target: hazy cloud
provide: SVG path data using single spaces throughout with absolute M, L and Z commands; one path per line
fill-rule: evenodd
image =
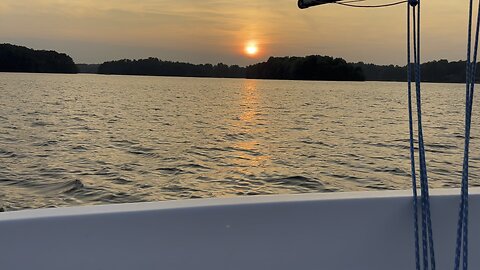
M 220 62 L 246 64 L 261 60 L 246 58 L 241 52 L 244 44 L 250 40 L 256 40 L 260 45 L 262 59 L 271 55 L 294 55 L 317 54 L 340 56 L 352 61 L 403 64 L 405 56 L 405 6 L 373 10 L 345 8 L 334 4 L 300 11 L 296 6 L 296 0 L 245 0 L 241 1 L 221 0 L 179 0 L 175 1 L 155 0 L 132 1 L 128 0 L 1 0 L 0 5 L 0 35 L 4 42 L 11 42 L 32 47 L 58 49 L 70 54 L 79 62 L 100 62 L 111 59 L 153 56 L 165 59 L 199 62 Z M 423 12 L 424 55 L 425 59 L 447 58 L 453 60 L 463 58 L 466 30 L 467 3 L 447 0 L 424 1 L 422 8 Z M 380 3 L 388 0 L 369 0 L 369 3 Z

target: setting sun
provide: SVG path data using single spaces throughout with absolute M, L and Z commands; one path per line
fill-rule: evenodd
M 258 46 L 254 43 L 250 43 L 245 46 L 245 53 L 250 56 L 255 56 L 258 52 Z

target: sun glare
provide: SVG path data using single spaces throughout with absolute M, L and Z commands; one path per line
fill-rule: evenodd
M 250 56 L 255 56 L 258 52 L 258 46 L 254 43 L 250 43 L 245 46 L 245 53 Z

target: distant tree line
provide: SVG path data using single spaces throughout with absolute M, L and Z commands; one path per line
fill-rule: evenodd
M 29 72 L 52 73 L 77 73 L 78 71 L 76 66 L 71 57 L 65 54 L 53 51 L 35 50 L 20 46 L 9 44 L 0 44 L 0 72 Z
M 202 77 L 249 78 L 262 79 L 303 80 L 368 81 L 407 81 L 407 66 L 366 64 L 362 62 L 356 63 L 349 63 L 341 58 L 335 58 L 327 56 L 313 55 L 302 57 L 270 57 L 267 61 L 244 67 L 236 65 L 228 65 L 221 63 L 215 65 L 209 64 L 195 64 L 179 62 L 163 61 L 156 58 L 151 58 L 135 60 L 122 60 L 106 62 L 102 64 L 75 64 L 70 56 L 53 51 L 37 50 L 10 44 L 0 44 L 0 72 L 28 72 L 51 73 L 90 73 L 130 75 L 179 76 Z M 425 82 L 458 83 L 465 83 L 466 61 L 456 61 L 440 60 L 423 63 L 421 69 L 421 79 Z M 476 73 L 476 80 L 480 82 L 480 67 Z M 412 65 L 411 72 L 412 80 L 414 80 L 414 71 Z
M 148 59 L 130 60 L 126 59 L 122 60 L 106 62 L 102 64 L 98 67 L 98 74 L 139 75 L 166 76 L 178 76 L 201 77 L 214 77 L 237 78 L 245 78 L 245 69 L 236 65 L 229 66 L 225 64 L 221 63 L 215 65 L 209 64 L 195 64 L 179 62 L 163 61 L 156 58 L 146 58 Z
M 303 80 L 338 80 L 361 81 L 365 79 L 361 69 L 351 64 L 340 58 L 335 58 L 324 56 L 313 55 L 304 57 L 270 57 L 268 61 L 248 66 L 246 68 L 236 65 L 230 66 L 220 63 L 216 65 L 206 64 L 197 65 L 188 63 L 165 61 L 160 60 L 156 58 L 151 58 L 135 60 L 122 60 L 106 62 L 102 64 L 98 67 L 98 74 L 105 74 L 140 75 L 175 76 L 210 77 L 245 78 L 268 79 Z
M 466 61 L 454 61 L 450 62 L 447 60 L 440 60 L 438 61 L 434 61 L 423 63 L 421 66 L 421 77 L 422 81 L 427 82 L 454 83 L 461 83 L 465 82 L 466 74 Z M 360 63 L 353 64 L 362 69 L 367 81 L 407 81 L 407 70 L 406 66 L 385 65 L 385 66 L 370 64 Z M 480 82 L 480 69 L 477 69 L 476 76 L 476 80 Z M 411 77 L 413 81 L 415 77 L 413 65 L 412 64 L 411 69 Z
M 246 69 L 246 78 L 265 79 L 299 80 L 321 80 L 344 81 L 362 81 L 366 79 L 362 71 L 362 68 L 346 62 L 344 59 L 325 56 L 311 55 L 304 57 L 271 57 L 265 62 L 260 63 L 248 66 Z
M 370 81 L 406 81 L 406 68 L 401 66 L 391 65 L 386 65 L 384 66 L 372 64 L 366 64 L 362 62 L 354 64 L 354 65 L 362 70 L 365 77 L 365 80 Z

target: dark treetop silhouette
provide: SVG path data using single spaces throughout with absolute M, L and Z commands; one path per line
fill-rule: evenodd
M 363 81 L 365 78 L 361 68 L 353 65 L 340 58 L 333 58 L 328 56 L 310 55 L 312 56 L 300 57 L 270 57 L 268 61 L 249 66 L 246 69 L 246 78 L 271 79 L 302 80 L 325 80 L 348 81 Z
M 30 49 L 25 47 L 8 44 L 0 44 L 0 72 L 29 72 L 52 73 L 77 73 L 78 71 L 76 66 L 71 57 L 65 54 L 53 51 L 37 50 Z
M 422 81 L 427 82 L 456 83 L 464 83 L 465 79 L 466 65 L 465 61 L 456 61 L 450 62 L 447 60 L 435 61 L 427 62 L 421 65 L 422 73 Z M 406 75 L 407 71 L 406 66 L 400 66 L 388 65 L 382 66 L 371 64 L 366 64 L 361 62 L 354 65 L 363 70 L 367 81 L 406 81 Z M 477 69 L 476 80 L 479 81 L 480 70 Z M 413 78 L 414 68 L 411 68 Z
M 206 64 L 195 65 L 187 63 L 164 61 L 154 58 L 134 60 L 123 60 L 107 62 L 103 63 L 98 69 L 98 73 L 105 74 L 144 75 L 172 76 L 213 77 L 270 79 L 311 80 L 339 80 L 360 81 L 365 80 L 361 68 L 356 67 L 340 58 L 335 58 L 324 56 L 312 56 L 304 57 L 270 57 L 267 62 L 260 63 L 243 68 L 236 65 L 230 66 L 220 63 L 216 65 Z
M 148 59 L 130 60 L 126 59 L 122 60 L 106 62 L 102 64 L 98 67 L 98 74 L 111 74 L 134 75 L 168 76 L 178 76 L 201 77 L 215 77 L 238 78 L 243 78 L 245 73 L 244 68 L 234 65 L 230 66 L 220 63 L 216 65 L 208 64 L 201 64 L 197 65 L 189 63 L 163 61 L 156 58 L 146 58 Z

